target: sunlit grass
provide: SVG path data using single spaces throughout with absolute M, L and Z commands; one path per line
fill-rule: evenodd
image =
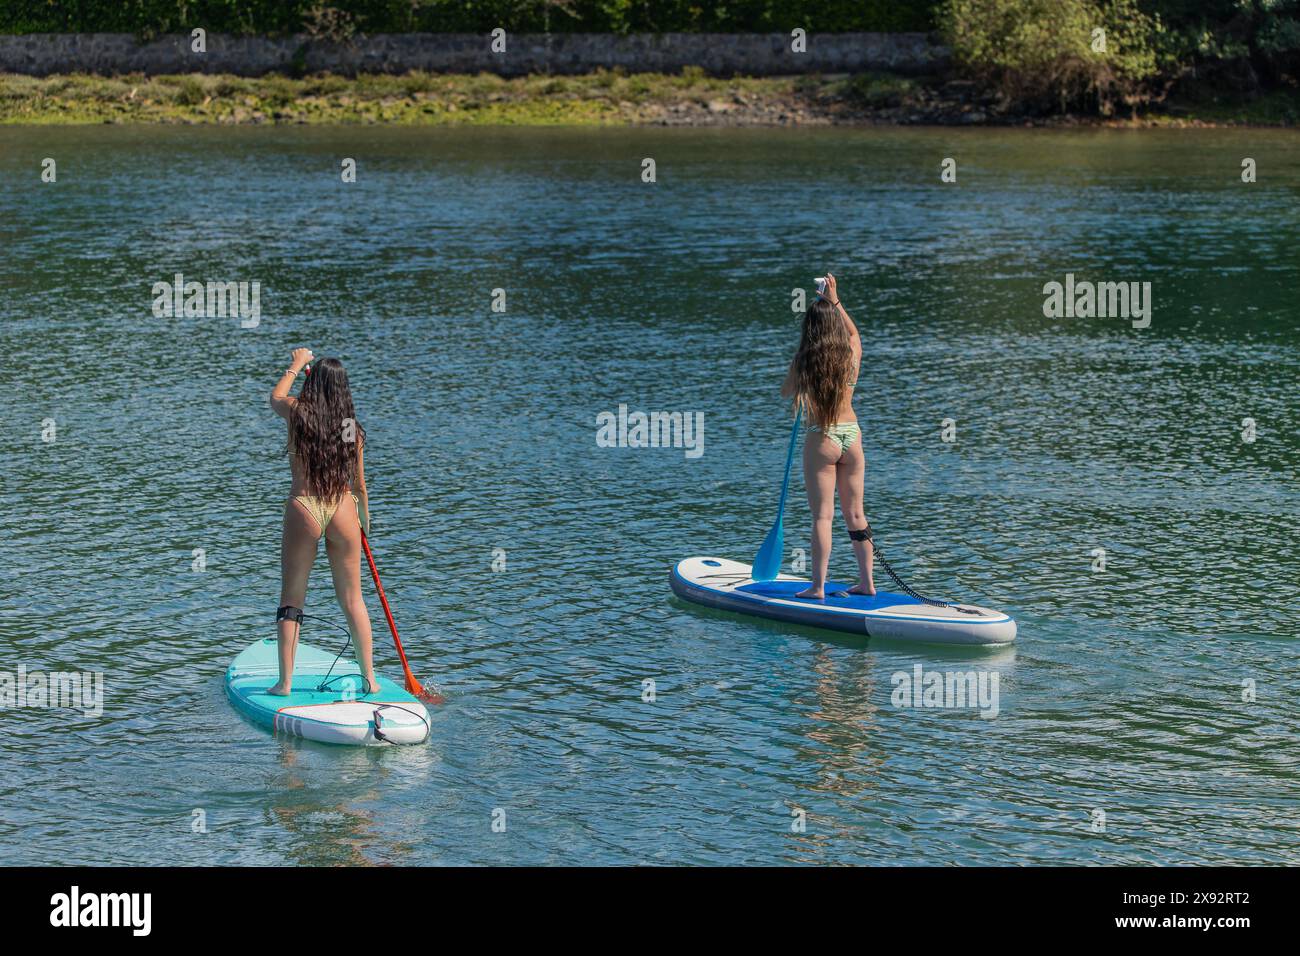
M 712 78 L 695 68 L 677 75 L 629 74 L 614 69 L 578 76 L 535 75 L 510 79 L 492 75 L 411 73 L 349 77 L 325 75 L 292 78 L 276 74 L 252 79 L 227 75 L 188 75 L 103 77 L 78 74 L 39 78 L 10 74 L 0 75 L 0 123 L 149 122 L 233 123 L 254 122 L 324 123 L 373 122 L 420 124 L 463 123 L 590 123 L 635 122 L 637 106 L 742 94 L 788 96 L 794 92 L 793 78 Z
M 294 78 L 278 75 L 249 78 L 230 75 L 98 76 L 75 74 L 42 78 L 0 73 L 0 124 L 100 123 L 250 123 L 460 125 L 634 124 L 661 120 L 667 110 L 684 105 L 701 114 L 720 102 L 723 113 L 734 104 L 769 106 L 782 113 L 791 105 L 851 118 L 908 104 L 924 89 L 924 81 L 883 73 L 829 76 L 715 78 L 691 66 L 678 74 L 630 73 L 615 68 L 576 76 L 536 75 L 508 79 L 491 74 L 443 74 L 418 72 L 350 77 L 326 74 Z M 1143 112 L 1139 123 L 1158 125 L 1198 122 L 1225 124 L 1295 125 L 1299 120 L 1296 96 L 1282 92 L 1255 99 L 1188 100 Z

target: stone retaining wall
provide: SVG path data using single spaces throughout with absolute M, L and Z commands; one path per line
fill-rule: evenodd
M 40 34 L 0 36 L 0 71 L 33 75 L 81 72 L 109 75 L 125 73 L 166 74 L 197 72 L 256 76 L 271 72 L 402 73 L 412 70 L 511 75 L 534 73 L 585 73 L 600 68 L 620 67 L 630 72 L 679 72 L 684 65 L 698 66 L 713 75 L 771 75 L 881 71 L 912 74 L 940 71 L 948 65 L 948 51 L 926 33 L 865 33 L 813 34 L 807 37 L 807 52 L 792 53 L 789 35 L 679 34 L 564 34 L 507 36 L 505 53 L 492 53 L 489 36 L 469 34 L 395 34 L 361 37 L 346 45 L 326 44 L 303 35 L 279 38 L 208 35 L 205 54 L 193 53 L 189 36 L 171 34 L 143 44 L 130 34 Z

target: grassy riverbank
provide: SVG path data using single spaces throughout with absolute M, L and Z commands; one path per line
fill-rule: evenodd
M 909 82 L 894 78 L 715 78 L 690 70 L 679 75 L 635 74 L 605 71 L 579 76 L 533 76 L 508 79 L 489 74 L 471 75 L 412 73 L 404 75 L 319 76 L 296 79 L 275 75 L 252 78 L 195 75 L 105 77 L 74 75 L 41 78 L 11 75 L 0 76 L 0 123 L 78 123 L 123 122 L 240 124 L 245 123 L 379 123 L 417 125 L 671 124 L 828 122 L 861 108 L 870 98 L 907 93 Z
M 534 76 L 507 79 L 493 75 L 430 74 L 290 77 L 277 75 L 249 78 L 224 75 L 122 76 L 63 75 L 43 78 L 0 74 L 0 124 L 170 123 L 175 124 L 235 124 L 562 125 L 649 125 L 706 126 L 869 124 L 995 124 L 1099 122 L 1085 117 L 1030 118 L 1002 108 L 996 98 L 965 82 L 917 79 L 888 75 L 717 78 L 692 69 L 677 75 L 600 72 L 579 76 Z M 1300 125 L 1300 103 L 1294 95 L 1279 93 L 1253 99 L 1204 93 L 1110 123 L 1160 125 Z

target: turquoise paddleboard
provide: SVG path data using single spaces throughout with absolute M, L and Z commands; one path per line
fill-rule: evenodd
M 335 654 L 299 641 L 294 668 L 293 691 L 289 696 L 273 696 L 265 693 L 278 679 L 277 642 L 274 637 L 254 642 L 236 657 L 226 672 L 225 687 L 234 706 L 249 718 L 273 730 L 308 739 L 334 744 L 371 745 L 390 743 L 421 743 L 429 737 L 429 716 L 425 705 L 399 685 L 378 674 L 380 690 L 371 694 L 359 693 L 364 685 L 357 662 L 346 658 L 335 661 Z M 334 665 L 327 689 L 318 689 Z

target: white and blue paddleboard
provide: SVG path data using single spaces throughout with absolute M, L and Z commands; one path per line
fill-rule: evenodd
M 277 639 L 270 638 L 254 642 L 234 659 L 226 673 L 225 686 L 232 703 L 242 713 L 259 724 L 290 735 L 332 744 L 371 745 L 388 743 L 417 744 L 429 738 L 429 716 L 425 705 L 399 685 L 377 674 L 380 690 L 370 694 L 359 693 L 364 686 L 357 661 L 342 658 L 309 644 L 299 642 L 294 663 L 293 691 L 289 696 L 272 696 L 265 692 L 278 681 Z M 335 678 L 323 689 L 319 689 L 327 674 Z
M 1016 621 L 1002 612 L 967 604 L 934 605 L 904 594 L 880 591 L 873 597 L 846 593 L 849 585 L 827 582 L 825 600 L 795 598 L 794 594 L 809 587 L 810 581 L 783 574 L 771 581 L 754 582 L 750 565 L 721 558 L 693 557 L 678 562 L 670 576 L 672 590 L 683 599 L 709 607 L 798 624 L 875 637 L 938 644 L 973 645 L 1000 645 L 1014 642 L 1017 631 Z

